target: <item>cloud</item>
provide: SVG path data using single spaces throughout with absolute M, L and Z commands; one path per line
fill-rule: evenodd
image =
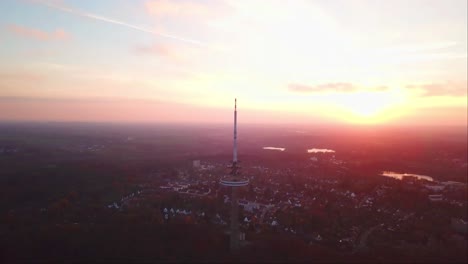
M 148 1 L 144 4 L 146 9 L 149 14 L 162 17 L 163 16 L 203 16 L 209 14 L 209 8 L 205 5 L 199 3 L 193 2 L 181 2 L 177 1 L 157 0 L 152 1 Z
M 159 44 L 160 43 L 155 43 L 151 45 L 141 45 L 136 47 L 135 50 L 138 54 L 152 54 L 164 57 L 177 59 L 179 57 L 176 51 L 172 48 L 167 45 Z
M 51 41 L 56 40 L 63 41 L 71 39 L 71 34 L 67 32 L 62 29 L 56 29 L 55 31 L 51 32 L 43 31 L 38 29 L 21 26 L 19 25 L 12 24 L 7 26 L 7 29 L 11 32 L 17 35 L 38 40 L 45 41 Z
M 7 82 L 39 82 L 44 80 L 47 78 L 43 75 L 38 73 L 27 72 L 22 71 L 18 72 L 0 72 L 0 80 L 1 80 L 0 84 Z
M 152 0 L 145 2 L 145 8 L 148 14 L 161 18 L 181 18 L 188 19 L 186 18 L 208 19 L 225 15 L 231 10 L 230 6 L 229 6 L 222 1 L 212 2 L 208 4 L 204 4 L 199 1 L 184 1 L 162 0 Z
M 199 54 L 200 50 L 189 46 L 173 45 L 164 44 L 158 43 L 154 43 L 150 44 L 138 45 L 133 48 L 133 52 L 138 55 L 146 57 L 152 57 L 156 56 L 163 59 L 167 60 L 167 62 L 178 64 L 180 67 L 180 64 L 190 64 L 196 61 Z
M 48 84 L 46 83 L 50 83 L 50 76 L 44 74 L 40 72 L 31 71 L 26 69 L 22 69 L 20 70 L 16 70 L 0 71 L 0 97 L 4 96 L 19 95 L 30 95 L 36 91 L 40 90 Z
M 351 92 L 356 90 L 357 88 L 351 84 L 349 83 L 329 83 L 312 86 L 301 84 L 293 83 L 295 84 L 290 84 L 288 87 L 290 91 L 297 92 L 309 93 L 322 92 Z
M 443 42 L 424 43 L 381 48 L 371 52 L 371 56 L 377 58 L 384 59 L 386 64 L 396 64 L 412 62 L 425 61 L 440 60 L 463 59 L 467 58 L 466 52 L 462 52 L 454 51 L 454 48 L 460 46 L 458 42 L 452 41 L 445 41 Z
M 200 46 L 207 46 L 206 44 L 200 41 L 191 39 L 169 34 L 159 32 L 140 26 L 135 25 L 122 21 L 107 17 L 75 9 L 70 8 L 65 6 L 61 4 L 54 3 L 49 1 L 36 0 L 32 2 L 41 4 L 51 8 L 83 17 L 89 18 L 95 20 L 117 25 L 125 27 L 142 32 L 148 33 L 154 35 L 165 38 L 177 40 L 183 42 Z
M 430 84 L 408 85 L 405 87 L 408 89 L 414 89 L 422 91 L 422 95 L 427 97 L 432 96 L 467 96 L 467 87 L 466 83 L 462 84 L 457 84 L 448 82 L 446 83 L 434 83 Z
M 378 91 L 384 91 L 388 90 L 388 87 L 386 86 L 378 86 L 376 87 L 375 87 L 371 90 L 376 91 L 380 92 Z
M 311 86 L 310 85 L 298 84 L 297 83 L 289 84 L 288 87 L 289 91 L 303 93 L 310 93 L 331 92 L 346 93 L 355 91 L 360 90 L 379 92 L 388 90 L 388 86 L 380 86 L 369 88 L 365 88 L 359 87 L 350 83 L 340 82 L 335 83 L 328 83 Z
M 445 41 L 443 42 L 424 43 L 418 44 L 404 45 L 391 47 L 387 47 L 382 49 L 380 49 L 380 53 L 386 54 L 405 53 L 405 54 L 410 53 L 424 52 L 437 50 L 450 48 L 458 45 L 458 43 L 453 41 Z

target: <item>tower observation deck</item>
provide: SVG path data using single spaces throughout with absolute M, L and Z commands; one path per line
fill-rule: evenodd
M 238 164 L 237 155 L 237 99 L 235 99 L 234 120 L 234 130 L 233 153 L 233 159 L 230 173 L 226 175 L 220 180 L 220 184 L 224 186 L 231 187 L 231 214 L 230 237 L 230 248 L 231 252 L 236 251 L 239 247 L 240 233 L 239 235 L 238 212 L 238 187 L 245 186 L 249 184 L 249 179 L 241 177 L 239 172 L 240 168 Z

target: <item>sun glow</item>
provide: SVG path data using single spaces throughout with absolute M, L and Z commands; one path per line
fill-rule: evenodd
M 405 95 L 401 91 L 396 90 L 392 91 L 369 91 L 357 92 L 344 95 L 336 95 L 333 101 L 334 101 L 338 109 L 337 114 L 347 122 L 369 124 L 386 122 L 400 115 L 406 111 L 403 106 L 406 99 Z

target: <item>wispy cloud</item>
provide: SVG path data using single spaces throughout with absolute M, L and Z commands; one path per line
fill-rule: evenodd
M 392 47 L 388 47 L 378 50 L 379 53 L 387 54 L 404 53 L 411 53 L 424 52 L 445 49 L 450 48 L 458 45 L 458 43 L 454 41 L 447 41 L 443 42 L 437 42 L 427 43 L 415 44 L 396 46 Z
M 37 73 L 22 71 L 10 71 L 8 72 L 0 72 L 0 80 L 1 80 L 0 84 L 7 82 L 37 82 L 45 80 L 45 76 L 41 74 Z
M 416 89 L 422 91 L 424 97 L 425 96 L 466 96 L 467 94 L 467 87 L 466 83 L 464 84 L 458 84 L 447 82 L 449 83 L 437 83 L 427 84 L 411 85 L 407 85 L 406 88 L 409 89 Z
M 149 14 L 161 17 L 164 16 L 205 16 L 209 14 L 209 10 L 206 5 L 201 4 L 196 2 L 183 2 L 177 1 L 157 0 L 153 0 L 145 2 L 145 6 L 146 10 Z
M 370 56 L 385 59 L 387 64 L 395 64 L 411 62 L 439 60 L 462 59 L 468 58 L 466 52 L 455 51 L 454 48 L 458 47 L 460 43 L 453 41 L 446 41 L 442 42 L 438 42 L 414 44 L 403 45 L 378 49 L 372 51 Z
M 134 48 L 135 52 L 139 53 L 140 54 L 153 54 L 158 55 L 164 57 L 173 58 L 177 58 L 178 56 L 175 50 L 174 50 L 170 47 L 169 46 L 157 43 L 153 43 L 155 44 L 147 45 L 140 45 Z
M 60 40 L 67 40 L 71 39 L 71 34 L 67 32 L 62 29 L 56 29 L 55 31 L 51 32 L 43 31 L 39 29 L 21 26 L 19 25 L 12 24 L 7 26 L 7 29 L 11 32 L 17 35 L 25 37 L 43 41 Z
M 135 25 L 119 20 L 87 12 L 76 9 L 70 8 L 60 4 L 54 3 L 49 1 L 35 0 L 34 3 L 41 4 L 54 9 L 59 10 L 63 12 L 70 13 L 75 15 L 108 23 L 118 25 L 125 27 L 142 32 L 143 32 L 165 38 L 172 39 L 199 46 L 207 46 L 206 44 L 200 41 L 191 39 L 169 34 L 167 34 L 155 31 L 142 26 Z
M 203 2 L 205 1 L 184 1 L 162 0 L 151 0 L 145 2 L 145 8 L 148 14 L 160 18 L 174 18 L 179 19 L 183 18 L 184 20 L 188 18 L 192 19 L 193 18 L 198 20 L 198 21 L 215 18 L 216 17 L 221 17 L 232 12 L 234 8 L 225 1 Z
M 295 92 L 309 93 L 320 92 L 351 92 L 356 90 L 358 88 L 349 83 L 329 83 L 312 86 L 301 84 L 293 83 L 288 86 L 289 90 Z
M 355 85 L 351 83 L 341 82 L 335 83 L 328 83 L 316 85 L 307 85 L 295 83 L 289 84 L 288 87 L 289 91 L 301 93 L 313 93 L 332 92 L 345 93 L 354 92 L 360 90 L 372 91 L 377 92 L 388 90 L 388 86 L 380 86 L 368 88 L 364 87 L 360 87 Z
M 133 48 L 133 52 L 137 55 L 142 56 L 150 59 L 156 57 L 163 59 L 168 63 L 180 66 L 183 65 L 189 65 L 194 62 L 199 54 L 200 50 L 187 45 L 183 46 L 179 45 L 174 45 L 159 43 L 153 43 L 149 44 L 142 44 L 138 45 Z

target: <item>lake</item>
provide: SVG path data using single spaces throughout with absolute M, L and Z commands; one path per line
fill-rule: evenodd
M 277 147 L 263 147 L 264 150 L 270 150 L 281 151 L 285 151 L 285 148 Z
M 307 152 L 310 153 L 334 153 L 335 151 L 330 149 L 326 149 L 312 148 L 313 149 L 308 149 Z
M 384 171 L 381 175 L 383 176 L 390 177 L 401 180 L 404 178 L 402 177 L 414 177 L 420 180 L 422 179 L 430 181 L 433 181 L 433 178 L 429 176 L 423 175 L 413 174 L 403 173 L 399 173 L 388 171 Z

